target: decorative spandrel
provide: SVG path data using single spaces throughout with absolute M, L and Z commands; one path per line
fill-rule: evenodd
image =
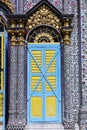
M 27 24 L 26 29 L 31 29 L 36 26 L 39 25 L 45 24 L 55 27 L 56 29 L 60 29 L 61 28 L 61 24 L 60 20 L 55 13 L 52 12 L 50 8 L 46 5 L 45 4 L 43 5 L 33 14 L 32 14 L 28 20 Z
M 67 15 L 63 14 L 54 8 L 53 7 L 53 12 L 51 6 L 49 5 L 48 7 L 48 3 L 47 5 L 45 0 L 43 5 L 43 2 L 41 6 L 40 4 L 39 6 L 36 10 L 35 9 L 33 13 L 29 14 L 31 16 L 28 16 L 28 19 L 26 23 L 26 32 L 28 32 L 32 30 L 34 28 L 40 26 L 44 26 L 44 25 L 53 27 L 54 29 L 58 30 L 58 31 L 60 34 L 62 38 L 61 40 L 65 41 L 64 42 L 64 44 L 69 44 L 70 42 L 70 35 L 72 31 L 71 21 L 72 21 L 73 14 L 71 15 Z M 37 42 L 37 38 L 38 40 L 40 36 L 42 39 L 42 34 L 44 38 L 45 37 L 46 40 L 46 35 L 49 35 L 47 34 L 43 32 L 43 33 L 38 34 L 36 38 L 35 37 L 35 42 Z M 49 36 L 51 40 L 51 42 L 55 42 L 53 38 L 53 41 L 52 38 Z M 49 40 L 46 41 L 49 42 Z M 46 29 L 45 27 L 44 29 Z

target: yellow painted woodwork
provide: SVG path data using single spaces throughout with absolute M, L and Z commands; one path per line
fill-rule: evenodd
M 39 73 L 40 72 L 40 69 L 38 68 L 38 65 L 41 67 L 42 66 L 42 57 L 41 57 L 42 56 L 42 52 L 38 50 L 38 51 L 34 51 L 33 49 L 32 53 L 35 59 L 36 59 L 36 62 L 35 62 L 35 60 L 32 58 L 32 72 L 34 72 L 34 73 Z M 38 65 L 37 64 L 38 63 Z M 37 62 L 37 63 L 36 63 Z
M 4 68 L 4 36 L 2 34 L 1 41 L 1 45 L 2 43 L 1 48 L 1 54 L 2 52 L 1 58 L 1 62 L 2 60 L 1 64 L 1 68 Z
M 55 50 L 47 50 L 46 53 L 46 67 L 48 67 L 48 66 L 56 52 Z M 46 71 L 49 72 L 56 72 L 56 59 L 54 58 L 48 70 Z
M 56 92 L 56 76 L 47 76 L 47 78 L 49 81 L 54 91 L 55 90 Z M 51 87 L 49 85 L 47 81 L 46 83 L 46 91 L 52 91 Z
M 46 97 L 46 116 L 49 117 L 55 117 L 56 115 L 56 97 Z
M 0 70 L 1 68 L 0 75 L 0 90 L 3 90 L 4 88 L 4 33 L 0 33 Z M 3 94 L 0 94 L 0 117 L 4 116 L 3 115 Z
M 4 88 L 4 74 L 5 73 L 1 72 L 1 90 L 5 89 Z
M 0 47 L 0 64 L 1 62 L 0 67 L 2 69 L 4 69 L 4 34 L 2 33 L 1 32 L 0 41 L 1 39 L 0 44 L 1 44 Z M 4 72 L 2 71 L 0 71 L 0 89 L 2 89 L 3 91 L 4 87 Z
M 31 86 L 32 86 L 32 90 L 34 90 L 36 85 L 40 79 L 42 77 L 38 76 L 32 76 L 32 80 L 31 78 L 32 83 Z M 42 82 L 41 80 L 35 91 L 42 91 Z
M 31 99 L 32 103 L 32 106 L 31 104 L 32 108 L 32 110 L 31 108 L 32 112 L 32 116 L 35 117 L 42 117 L 42 98 L 40 97 L 32 97 L 32 101 Z
M 4 116 L 3 115 L 3 94 L 0 94 L 0 117 Z

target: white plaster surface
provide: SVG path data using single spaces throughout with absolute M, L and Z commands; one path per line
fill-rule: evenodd
M 75 130 L 80 130 L 79 127 L 79 125 L 77 124 L 75 124 Z
M 34 129 L 38 130 L 42 130 L 40 129 L 45 130 L 64 130 L 64 128 L 62 124 L 28 124 L 30 125 L 26 125 L 25 130 L 36 130 Z
M 4 126 L 0 125 L 0 130 L 3 130 L 3 127 Z

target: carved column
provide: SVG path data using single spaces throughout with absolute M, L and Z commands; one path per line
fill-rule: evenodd
M 17 73 L 14 72 L 17 72 L 17 46 L 16 42 L 17 42 L 15 33 L 11 33 L 10 49 L 10 83 L 9 98 L 9 126 L 11 124 L 15 124 L 16 118 L 16 95 L 17 81 Z
M 70 77 L 71 79 L 70 73 L 71 75 L 70 62 L 71 62 L 69 56 L 70 58 L 70 45 L 65 45 L 64 48 L 64 127 L 67 129 L 72 129 L 74 127 L 74 123 L 72 117 L 72 99 L 71 88 L 71 84 Z
M 25 57 L 24 59 L 25 55 L 25 51 L 24 40 L 24 30 L 19 29 L 21 30 L 18 32 L 18 75 L 17 79 L 18 77 L 17 86 L 17 119 L 19 123 L 20 121 L 21 125 L 25 125 L 26 121 L 25 112 L 26 112 L 25 103 L 25 83 L 24 79 L 25 73 L 24 75 L 25 71 Z M 19 26 L 20 28 L 24 26 L 22 22 L 21 20 Z
M 80 86 L 81 95 L 80 100 L 81 100 L 80 103 L 81 101 L 80 106 L 80 126 L 83 128 L 80 130 L 83 130 L 87 128 L 87 27 L 86 29 L 87 23 L 87 13 L 86 15 L 87 9 L 87 1 L 80 1 L 80 9 L 81 7 L 80 11 L 81 15 L 81 20 L 80 18 L 81 22 L 81 26 L 80 24 L 81 28 L 80 26 L 81 32 L 81 79 L 83 79 L 79 82 L 81 83 Z
M 72 100 L 71 85 L 71 72 L 70 63 L 71 65 L 70 56 L 71 52 L 70 51 L 70 35 L 72 31 L 71 23 L 71 19 L 69 18 L 64 18 L 63 21 L 64 25 L 62 29 L 63 36 L 64 46 L 63 54 L 64 66 L 63 65 L 64 72 L 63 77 L 64 75 L 64 82 L 63 80 L 64 84 L 63 82 L 64 88 L 64 114 L 63 121 L 64 127 L 65 129 L 69 129 L 70 130 L 74 128 L 74 122 L 72 116 Z

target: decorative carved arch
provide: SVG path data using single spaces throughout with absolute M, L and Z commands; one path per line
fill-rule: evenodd
M 40 42 L 41 44 L 42 41 L 40 40 L 43 40 L 44 38 L 48 41 L 44 41 L 49 43 L 50 41 L 50 43 L 57 42 L 62 42 L 62 36 L 60 32 L 60 31 L 55 28 L 51 27 L 53 26 L 45 25 L 39 25 L 41 26 L 37 26 L 33 28 L 27 33 L 26 37 L 26 41 L 35 43 L 39 43 Z
M 71 20 L 72 22 L 73 14 L 69 15 L 67 14 L 63 14 L 52 5 L 49 1 L 45 0 L 44 0 L 40 2 L 36 5 L 35 7 L 28 12 L 27 13 L 28 21 L 27 19 L 26 28 L 27 32 L 28 32 L 33 28 L 36 26 L 41 25 L 46 25 L 51 26 L 56 29 L 59 30 L 59 31 L 61 34 L 63 38 L 63 40 L 65 44 L 69 44 L 70 42 L 70 35 L 72 31 Z
M 63 38 L 64 44 L 69 44 L 70 42 L 70 35 L 72 31 L 72 27 L 71 25 L 72 19 L 74 15 L 72 14 L 63 14 L 58 10 L 47 0 L 43 0 L 41 1 L 30 10 L 25 14 L 27 15 L 9 15 L 7 16 L 8 20 L 8 29 L 9 33 L 12 33 L 13 32 L 17 34 L 17 33 L 21 32 L 21 35 L 25 35 L 23 33 L 27 32 L 26 33 L 26 34 L 32 29 L 37 26 L 42 25 L 46 25 L 51 26 L 56 29 L 59 30 Z M 18 29 L 19 27 L 19 31 Z
M 11 0 L 0 0 L 1 6 L 2 9 L 3 7 L 3 10 L 7 11 L 7 14 L 14 13 L 14 7 Z

